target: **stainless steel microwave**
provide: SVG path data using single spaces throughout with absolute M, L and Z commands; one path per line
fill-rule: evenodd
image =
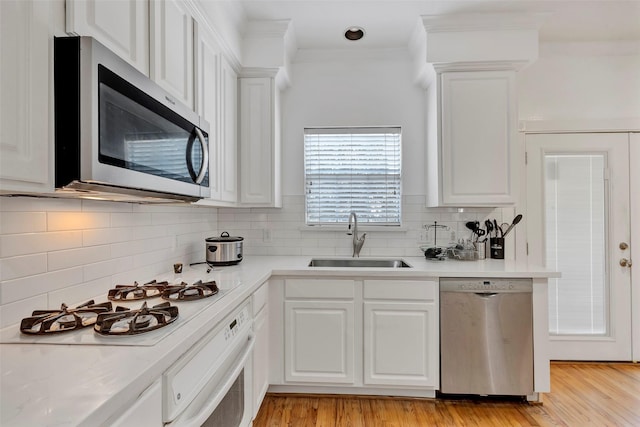
M 54 39 L 55 153 L 55 184 L 57 192 L 92 198 L 142 202 L 193 201 L 210 196 L 209 175 L 208 124 L 189 108 L 177 100 L 154 82 L 91 37 L 59 37 Z

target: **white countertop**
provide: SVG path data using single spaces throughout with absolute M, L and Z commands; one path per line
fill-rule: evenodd
M 414 268 L 307 268 L 311 256 L 279 257 L 250 256 L 235 266 L 217 268 L 206 276 L 223 287 L 230 282 L 239 283 L 214 304 L 153 346 L 139 347 L 98 345 L 0 344 L 0 426 L 51 426 L 100 425 L 118 411 L 128 406 L 190 347 L 201 338 L 225 316 L 247 298 L 263 283 L 272 276 L 323 276 L 423 278 L 450 277 L 538 278 L 559 277 L 559 274 L 541 267 L 507 261 L 489 260 L 469 262 L 463 261 L 429 261 L 422 257 L 393 257 L 403 259 Z

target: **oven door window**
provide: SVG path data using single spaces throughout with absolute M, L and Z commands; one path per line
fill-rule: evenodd
M 244 369 L 243 369 L 230 389 L 226 394 L 223 399 L 211 415 L 202 425 L 202 427 L 236 426 L 240 426 L 244 413 L 245 415 L 244 406 L 245 402 L 244 389 Z
M 99 162 L 169 179 L 190 183 L 195 182 L 203 166 L 203 145 L 208 144 L 207 134 L 203 132 L 205 140 L 201 142 L 196 134 L 194 125 L 102 66 L 99 67 Z M 208 187 L 208 173 L 200 184 Z

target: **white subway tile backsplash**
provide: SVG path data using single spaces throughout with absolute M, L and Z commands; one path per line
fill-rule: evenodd
M 40 294 L 35 296 L 11 303 L 0 305 L 0 328 L 2 328 L 19 323 L 21 319 L 31 316 L 34 309 L 45 309 L 48 307 L 47 294 Z
M 99 228 L 106 228 L 110 226 L 110 217 L 109 213 L 81 212 L 47 212 L 47 231 L 79 230 Z
M 103 245 L 101 246 L 93 246 L 67 250 L 49 252 L 47 255 L 48 263 L 48 270 L 51 271 L 59 270 L 107 260 L 111 259 L 111 247 L 108 245 Z
M 105 295 L 112 286 L 109 277 L 104 277 L 96 280 L 84 282 L 78 285 L 66 287 L 58 290 L 53 291 L 48 294 L 48 301 L 47 303 L 48 309 L 59 309 L 63 303 L 70 307 L 75 307 L 88 301 L 93 299 L 95 303 L 105 302 Z
M 65 211 L 81 211 L 81 200 L 74 199 L 56 198 L 21 197 L 20 197 L 0 197 L 0 211 L 7 212 L 42 212 Z
M 148 226 L 132 227 L 132 236 L 134 240 L 139 240 L 148 239 L 166 236 L 167 226 L 155 225 L 153 226 Z
M 74 248 L 82 246 L 82 235 L 81 231 L 64 231 L 60 232 L 52 232 L 0 235 L 0 258 L 44 252 Z
M 83 266 L 83 281 L 90 281 L 101 278 L 108 277 L 116 273 L 121 273 L 133 269 L 133 257 L 121 257 L 99 262 L 91 263 Z
M 12 198 L 1 197 L 0 203 L 0 328 L 16 323 L 36 309 L 59 308 L 62 301 L 71 306 L 100 295 L 103 302 L 108 289 L 116 284 L 150 280 L 159 274 L 169 272 L 173 262 L 195 262 L 204 257 L 204 241 L 206 237 L 218 235 L 218 209 L 187 206 L 145 205 L 85 200 L 18 197 Z
M 47 255 L 43 253 L 21 256 L 0 259 L 0 281 L 4 281 L 43 273 L 47 271 Z
M 47 231 L 47 214 L 44 212 L 3 212 L 0 218 L 0 234 L 28 233 L 37 232 L 43 232 Z
M 164 237 L 141 240 L 133 240 L 125 242 L 112 244 L 111 247 L 111 255 L 116 258 L 126 256 L 131 256 L 155 250 L 159 248 L 168 248 L 172 247 L 172 237 Z
M 131 228 L 123 227 L 121 228 L 95 229 L 82 231 L 82 245 L 86 247 L 91 246 L 103 245 L 107 244 L 123 242 L 130 240 L 132 235 L 132 231 Z
M 133 205 L 130 203 L 126 203 L 122 202 L 120 203 L 103 201 L 91 200 L 81 200 L 81 207 L 82 211 L 91 212 L 133 212 Z
M 132 227 L 147 226 L 152 224 L 152 217 L 151 213 L 111 213 L 111 227 Z
M 0 304 L 4 304 L 13 302 L 40 294 L 45 294 L 49 292 L 69 286 L 81 283 L 83 279 L 82 266 L 68 269 L 50 272 L 18 279 L 0 282 Z

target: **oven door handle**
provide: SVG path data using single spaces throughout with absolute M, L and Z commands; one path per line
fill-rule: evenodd
M 243 351 L 238 358 L 236 363 L 229 372 L 222 380 L 218 393 L 212 395 L 201 407 L 196 413 L 188 419 L 177 423 L 181 426 L 196 427 L 200 427 L 211 415 L 233 385 L 246 363 L 254 347 L 255 339 L 253 332 L 249 332 L 247 343 Z

